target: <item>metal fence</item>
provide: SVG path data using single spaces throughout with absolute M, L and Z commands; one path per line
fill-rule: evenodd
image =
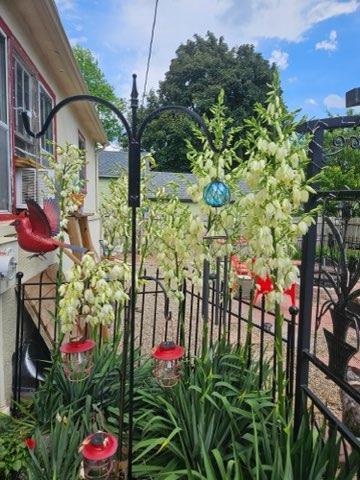
M 151 348 L 164 340 L 174 340 L 179 342 L 182 328 L 186 354 L 189 359 L 200 354 L 204 341 L 208 347 L 222 340 L 232 345 L 244 345 L 249 325 L 249 313 L 251 304 L 249 288 L 239 285 L 234 292 L 229 290 L 226 269 L 227 259 L 217 259 L 214 272 L 207 272 L 201 289 L 185 281 L 182 290 L 183 298 L 181 302 L 170 300 L 169 305 L 162 289 L 162 278 L 158 269 L 149 267 L 144 273 L 145 279 L 137 295 L 136 314 L 135 348 L 139 355 L 146 357 L 150 355 Z M 14 358 L 13 397 L 16 403 L 20 403 L 23 396 L 37 388 L 51 359 L 51 352 L 56 340 L 56 332 L 54 315 L 55 297 L 55 283 L 43 281 L 41 276 L 39 282 L 22 282 L 22 275 L 18 274 L 17 290 L 17 315 L 16 342 Z M 259 388 L 275 388 L 272 375 L 275 371 L 276 359 L 274 344 L 274 313 L 265 309 L 265 301 L 263 296 L 257 305 L 252 305 L 251 338 L 251 346 L 248 357 L 259 364 Z M 285 360 L 284 365 L 287 383 L 287 394 L 290 401 L 294 392 L 295 349 L 297 309 L 290 309 L 292 314 L 288 313 L 284 320 L 283 341 Z M 124 309 L 117 312 L 116 320 L 107 340 L 115 342 L 116 333 L 123 332 L 124 321 L 130 307 L 126 305 Z M 100 327 L 97 337 L 102 343 L 104 332 Z

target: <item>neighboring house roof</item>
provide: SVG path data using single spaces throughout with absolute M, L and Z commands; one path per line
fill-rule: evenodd
M 148 198 L 153 198 L 156 192 L 159 188 L 168 186 L 171 183 L 176 184 L 178 191 L 176 192 L 179 198 L 184 201 L 191 201 L 191 199 L 187 192 L 187 187 L 196 181 L 195 175 L 188 173 L 164 172 L 151 171 L 150 174 Z M 124 150 L 120 151 L 116 151 L 108 149 L 103 149 L 98 152 L 98 161 L 99 177 L 107 179 L 116 178 L 121 170 L 127 170 L 128 162 L 128 151 Z M 249 189 L 244 182 L 240 181 L 239 184 L 240 188 L 244 193 L 248 193 Z
M 150 172 L 149 187 L 149 198 L 154 198 L 156 193 L 159 188 L 168 186 L 172 182 L 176 185 L 177 189 L 176 193 L 180 200 L 187 201 L 191 201 L 191 199 L 187 192 L 187 187 L 192 184 L 195 183 L 196 179 L 195 175 L 188 173 L 164 172 L 157 172 L 153 171 L 155 172 Z
M 62 25 L 54 0 L 13 0 L 7 3 L 7 7 L 14 15 L 18 22 L 22 24 L 23 30 L 32 40 L 33 44 L 48 72 L 52 74 L 53 82 L 64 97 L 77 94 L 85 94 L 89 93 L 76 62 L 71 46 Z M 95 141 L 104 144 L 107 140 L 106 135 L 93 104 L 89 102 L 75 102 L 71 107 L 75 112 L 82 126 Z M 57 98 L 57 102 L 62 99 Z
M 128 160 L 128 151 L 117 151 L 104 149 L 98 151 L 98 167 L 99 177 L 104 178 L 114 178 L 118 176 L 121 169 L 127 170 Z

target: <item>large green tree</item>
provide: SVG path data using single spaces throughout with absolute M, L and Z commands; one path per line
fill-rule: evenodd
M 90 94 L 103 98 L 115 104 L 118 108 L 123 109 L 124 107 L 124 102 L 116 95 L 114 87 L 108 82 L 99 66 L 98 61 L 91 51 L 88 49 L 77 45 L 73 47 L 73 52 Z M 100 105 L 95 105 L 109 141 L 121 141 L 122 130 L 115 116 L 107 107 Z
M 221 89 L 224 89 L 226 111 L 239 126 L 245 118 L 252 115 L 255 102 L 264 103 L 268 90 L 268 86 L 272 80 L 274 67 L 258 53 L 254 49 L 253 45 L 243 45 L 230 49 L 223 37 L 218 38 L 209 31 L 205 37 L 196 35 L 185 43 L 180 45 L 176 52 L 176 56 L 171 62 L 169 70 L 165 75 L 165 79 L 160 84 L 158 92 L 150 92 L 147 105 L 142 114 L 146 113 L 159 106 L 173 104 L 178 104 L 193 108 L 201 114 L 207 114 L 214 103 Z M 188 171 L 190 167 L 186 157 L 185 138 L 191 134 L 191 122 L 186 117 L 167 113 L 152 122 L 145 133 L 143 145 L 146 149 L 153 152 L 158 165 L 158 170 Z

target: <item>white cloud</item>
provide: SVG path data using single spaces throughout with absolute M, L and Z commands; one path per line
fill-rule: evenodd
M 88 38 L 85 36 L 81 36 L 79 37 L 73 37 L 69 38 L 70 45 L 72 46 L 83 43 L 87 42 Z
M 76 7 L 75 6 L 74 0 L 55 0 L 56 5 L 59 10 L 59 11 L 63 12 L 67 11 L 72 10 Z
M 292 77 L 288 77 L 287 82 L 291 84 L 296 82 L 298 81 L 298 77 L 296 76 L 290 76 Z
M 272 51 L 271 56 L 269 59 L 270 64 L 275 64 L 279 69 L 283 70 L 287 68 L 288 66 L 288 62 L 289 54 L 286 52 L 284 52 L 279 49 L 276 49 Z
M 271 38 L 293 42 L 299 42 L 314 25 L 329 18 L 354 12 L 359 8 L 359 0 L 195 0 L 167 0 L 159 3 L 158 15 L 154 41 L 149 81 L 149 87 L 156 87 L 167 70 L 178 46 L 197 33 L 203 36 L 208 30 L 213 32 L 218 36 L 223 35 L 227 43 L 231 46 L 247 43 L 256 44 L 261 39 Z M 110 52 L 116 52 L 116 56 L 123 61 L 113 69 L 113 81 L 120 75 L 121 83 L 118 93 L 128 95 L 130 72 L 140 72 L 139 86 L 143 86 L 143 76 L 146 65 L 154 7 L 154 2 L 147 0 L 112 0 L 105 3 L 107 7 L 98 15 L 97 34 L 102 47 L 106 45 Z
M 306 99 L 305 100 L 305 104 L 311 105 L 313 106 L 317 106 L 318 104 L 316 100 L 312 98 L 308 98 Z
M 315 47 L 317 50 L 322 49 L 328 51 L 332 51 L 336 50 L 337 46 L 337 34 L 336 30 L 332 30 L 329 35 L 329 38 L 316 43 Z
M 246 0 L 234 0 L 232 10 L 232 19 L 234 23 L 240 23 L 238 28 L 243 35 L 248 38 L 277 38 L 290 41 L 298 41 L 302 40 L 305 33 L 317 23 L 336 16 L 355 12 L 360 6 L 359 0 Z
M 340 109 L 345 108 L 345 99 L 339 95 L 335 94 L 330 94 L 325 97 L 323 102 L 325 106 L 329 109 L 331 108 L 335 108 Z

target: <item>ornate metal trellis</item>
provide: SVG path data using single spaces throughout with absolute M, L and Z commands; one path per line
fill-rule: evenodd
M 354 134 L 347 136 L 339 134 L 340 135 L 336 135 L 332 138 L 332 142 L 333 149 L 329 149 L 323 153 L 325 157 L 331 157 L 337 155 L 341 152 L 346 148 L 349 148 L 355 150 L 360 148 L 360 135 Z
M 314 387 L 313 369 L 340 389 L 340 396 L 344 395 L 359 408 L 360 392 L 348 380 L 349 361 L 358 350 L 359 345 L 350 345 L 347 340 L 347 334 L 350 328 L 358 329 L 357 313 L 353 311 L 354 300 L 360 297 L 360 292 L 357 285 L 360 272 L 360 261 L 358 256 L 349 263 L 347 252 L 359 252 L 360 244 L 355 237 L 349 238 L 349 226 L 353 214 L 350 205 L 360 202 L 360 189 L 322 192 L 312 195 L 306 208 L 310 210 L 320 202 L 322 206 L 322 214 L 317 223 L 311 226 L 302 244 L 301 281 L 295 403 L 295 427 L 299 429 L 304 408 L 308 408 L 308 403 L 319 412 L 328 424 L 331 432 L 340 432 L 346 453 L 348 446 L 360 450 L 360 444 L 356 435 L 326 404 Z M 359 149 L 359 137 L 353 135 L 339 134 L 339 129 L 354 129 L 360 126 L 360 116 L 335 117 L 307 122 L 298 127 L 299 134 L 310 133 L 312 137 L 309 148 L 310 160 L 307 173 L 309 178 L 320 172 L 326 163 L 326 157 L 338 154 L 345 148 Z M 316 347 L 320 323 L 327 312 L 329 316 L 329 324 L 323 330 L 323 351 Z M 324 134 L 333 131 L 337 134 L 331 139 L 335 150 L 329 152 L 324 146 Z M 333 203 L 331 213 L 328 212 L 329 202 Z M 326 292 L 326 300 L 322 299 L 321 292 Z M 313 338 L 315 349 L 310 345 Z M 336 216 L 332 220 L 329 215 Z

